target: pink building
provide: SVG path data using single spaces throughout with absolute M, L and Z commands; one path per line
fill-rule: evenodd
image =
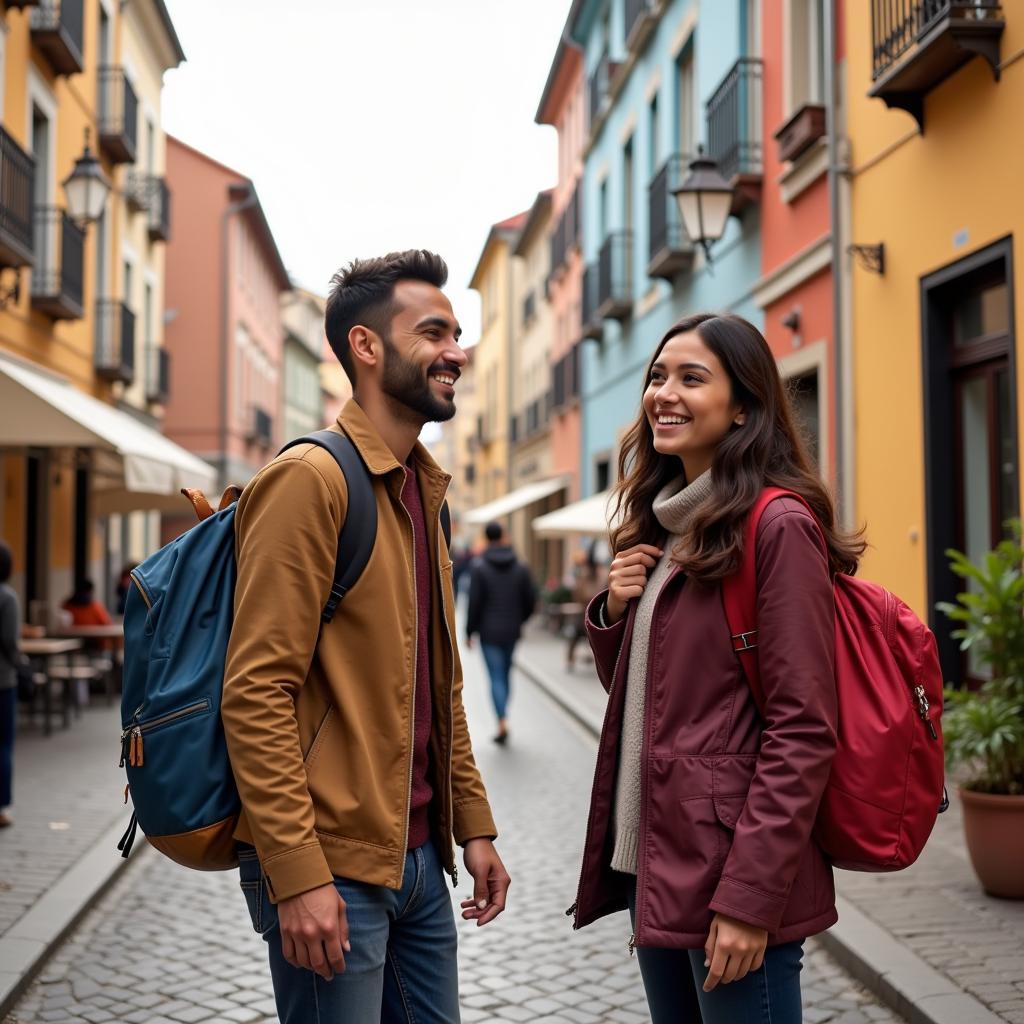
M 554 126 L 558 132 L 559 146 L 558 183 L 552 194 L 550 295 L 553 329 L 551 348 L 553 413 L 550 427 L 551 473 L 571 478 L 566 501 L 572 502 L 580 499 L 581 425 L 580 419 L 581 369 L 581 317 L 583 265 L 580 246 L 582 229 L 581 184 L 585 125 L 586 124 L 582 54 L 563 36 L 559 43 L 535 118 L 537 123 Z
M 283 333 L 280 295 L 290 288 L 288 276 L 251 180 L 172 137 L 167 138 L 167 177 L 175 199 L 173 237 L 167 248 L 166 289 L 167 324 L 164 343 L 172 353 L 171 399 L 165 410 L 164 431 L 171 438 L 207 461 L 217 470 L 219 487 L 232 483 L 244 485 L 259 468 L 273 457 L 282 441 Z M 167 523 L 164 533 L 174 535 L 175 529 Z

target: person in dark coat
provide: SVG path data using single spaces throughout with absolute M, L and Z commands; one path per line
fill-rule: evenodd
M 494 738 L 496 743 L 504 744 L 508 738 L 507 711 L 510 688 L 509 678 L 515 646 L 521 635 L 522 626 L 534 611 L 537 600 L 537 590 L 528 568 L 517 557 L 506 539 L 501 524 L 491 522 L 484 528 L 488 547 L 473 563 L 470 570 L 470 592 L 466 631 L 468 646 L 472 647 L 474 634 L 479 634 L 484 657 L 490 679 L 493 704 L 498 721 L 498 731 Z

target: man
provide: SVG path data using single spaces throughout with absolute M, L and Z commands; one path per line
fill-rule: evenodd
M 451 567 L 438 519 L 449 480 L 417 439 L 425 422 L 447 420 L 455 413 L 455 385 L 467 360 L 457 341 L 462 331 L 442 290 L 448 274 L 443 259 L 425 251 L 409 251 L 354 263 L 334 277 L 326 309 L 326 336 L 353 385 L 354 397 L 342 411 L 336 427 L 354 442 L 371 476 L 378 512 L 377 538 L 369 563 L 329 624 L 321 626 L 321 613 L 330 592 L 347 499 L 346 481 L 329 453 L 315 445 L 294 446 L 262 470 L 240 497 L 236 520 L 237 579 L 235 616 L 227 663 L 222 712 L 229 751 L 243 806 L 238 831 L 241 882 L 256 928 L 267 940 L 279 1016 L 282 1023 L 382 1021 L 455 1022 L 459 1020 L 455 923 L 442 871 L 457 879 L 453 841 L 462 846 L 475 893 L 462 904 L 464 918 L 485 925 L 503 911 L 509 878 L 494 848 L 496 829 L 473 757 L 461 698 L 462 672 L 456 647 Z
M 527 567 L 518 560 L 499 523 L 491 522 L 486 525 L 484 534 L 489 545 L 471 567 L 469 608 L 466 628 L 468 644 L 472 648 L 474 634 L 479 633 L 484 657 L 490 679 L 493 705 L 498 722 L 498 731 L 493 741 L 503 746 L 508 740 L 507 709 L 510 690 L 509 678 L 515 646 L 521 635 L 522 626 L 534 611 L 537 599 L 537 591 Z

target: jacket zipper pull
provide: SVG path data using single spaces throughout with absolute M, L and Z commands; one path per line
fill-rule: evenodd
M 918 714 L 926 725 L 933 740 L 938 740 L 938 735 L 933 722 L 930 717 L 930 704 L 928 700 L 923 686 L 919 685 L 914 688 L 914 692 L 918 705 Z
M 576 913 L 578 906 L 578 901 L 565 911 L 565 916 L 570 917 L 574 917 Z
M 128 757 L 129 738 L 131 729 L 123 729 L 121 737 L 120 759 L 118 765 L 119 768 L 124 768 Z
M 142 767 L 144 764 L 143 737 L 141 726 L 136 726 L 135 730 L 137 745 L 136 749 L 137 763 L 137 767 Z
M 124 791 L 124 804 L 127 805 L 129 797 L 130 784 L 126 784 Z
M 458 870 L 457 866 L 454 866 L 452 872 L 452 881 L 453 889 L 457 888 L 458 884 Z
M 630 957 L 634 956 L 636 944 L 635 934 L 631 934 L 627 946 Z

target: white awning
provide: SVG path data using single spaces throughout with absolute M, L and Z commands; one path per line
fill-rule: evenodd
M 185 500 L 179 493 L 182 486 L 210 490 L 216 486 L 216 470 L 202 460 L 127 413 L 75 388 L 67 379 L 0 352 L 0 447 L 53 447 L 86 448 L 94 451 L 94 509 L 100 515 L 138 510 L 189 511 Z
M 529 484 L 468 512 L 464 517 L 464 521 L 471 524 L 483 524 L 500 518 L 537 501 L 541 500 L 565 488 L 569 482 L 568 477 L 557 477 Z
M 610 528 L 610 511 L 609 504 L 612 493 L 609 489 L 536 518 L 532 522 L 532 529 L 538 536 L 553 537 L 591 536 L 602 537 L 608 535 Z

